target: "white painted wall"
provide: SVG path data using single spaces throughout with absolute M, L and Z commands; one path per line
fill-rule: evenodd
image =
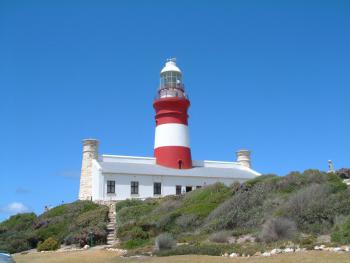
M 212 184 L 217 182 L 221 182 L 227 185 L 229 185 L 236 181 L 244 182 L 241 180 L 233 178 L 213 178 L 203 177 L 203 178 L 171 176 L 134 175 L 119 174 L 104 174 L 100 173 L 95 176 L 101 178 L 94 181 L 95 183 L 93 189 L 93 200 L 122 200 L 134 198 L 144 199 L 151 197 L 160 197 L 153 194 L 153 184 L 159 181 L 162 185 L 162 192 L 161 196 L 172 195 L 176 195 L 176 185 L 181 185 L 184 193 L 186 186 L 192 186 L 193 190 L 198 186 L 203 186 Z M 107 194 L 107 180 L 115 180 L 115 194 Z M 139 195 L 131 195 L 131 181 L 139 181 Z M 99 181 L 99 187 L 97 184 Z

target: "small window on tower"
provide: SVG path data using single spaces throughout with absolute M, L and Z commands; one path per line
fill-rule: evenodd
M 131 184 L 131 194 L 135 194 L 134 195 L 139 193 L 139 182 L 137 181 L 132 181 Z
M 183 161 L 182 160 L 178 160 L 178 168 L 181 169 L 182 169 Z
M 115 193 L 115 181 L 108 180 L 107 183 L 107 193 Z

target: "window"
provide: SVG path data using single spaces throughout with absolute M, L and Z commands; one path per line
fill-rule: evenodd
M 107 193 L 115 193 L 115 181 L 112 181 L 108 180 L 107 183 Z
M 139 182 L 137 181 L 132 181 L 131 184 L 131 194 L 138 194 L 139 192 Z
M 180 185 L 176 185 L 176 195 L 181 195 L 182 191 L 182 186 Z
M 196 186 L 196 189 L 198 189 L 202 188 L 202 186 Z
M 192 186 L 186 186 L 186 192 L 188 192 L 192 191 Z
M 155 182 L 154 185 L 154 195 L 161 195 L 161 183 L 159 182 Z

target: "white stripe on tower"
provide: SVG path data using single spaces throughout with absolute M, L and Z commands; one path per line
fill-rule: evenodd
M 173 123 L 166 123 L 168 124 L 163 124 L 156 126 L 154 148 L 169 146 L 175 146 L 190 147 L 188 126 L 183 124 Z

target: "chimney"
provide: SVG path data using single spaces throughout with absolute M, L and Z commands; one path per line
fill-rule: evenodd
M 98 158 L 98 147 L 99 143 L 98 140 L 94 139 L 84 139 L 83 142 L 83 149 L 82 164 L 80 182 L 79 196 L 79 200 L 91 200 L 92 196 L 92 163 L 94 159 L 97 160 Z
M 251 152 L 249 150 L 245 150 L 243 149 L 236 152 L 237 162 L 240 164 L 249 168 L 251 168 L 251 156 L 250 158 Z

